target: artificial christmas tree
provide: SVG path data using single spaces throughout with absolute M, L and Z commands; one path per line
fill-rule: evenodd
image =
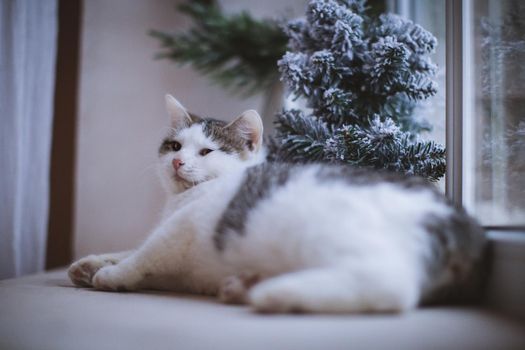
M 433 79 L 437 67 L 428 59 L 437 43 L 433 35 L 414 23 L 394 15 L 382 15 L 376 19 L 366 16 L 365 0 L 314 0 L 309 3 L 305 19 L 291 21 L 286 28 L 290 49 L 278 63 L 282 78 L 292 94 L 305 100 L 310 111 L 286 110 L 278 116 L 276 141 L 273 145 L 274 158 L 300 162 L 315 161 L 341 162 L 359 166 L 379 168 L 423 176 L 431 180 L 438 180 L 445 173 L 445 150 L 441 145 L 420 140 L 417 134 L 429 128 L 427 124 L 416 119 L 413 114 L 414 108 L 419 100 L 426 99 L 437 92 Z

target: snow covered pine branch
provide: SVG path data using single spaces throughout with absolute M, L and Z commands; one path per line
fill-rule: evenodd
M 427 123 L 414 116 L 414 109 L 418 102 L 434 95 L 437 89 L 433 78 L 437 69 L 429 57 L 437 45 L 437 39 L 419 25 L 391 14 L 382 15 L 378 18 L 367 17 L 365 0 L 314 0 L 309 3 L 305 18 L 290 21 L 285 29 L 289 38 L 288 51 L 278 63 L 282 79 L 292 94 L 306 100 L 310 113 L 298 110 L 285 110 L 277 117 L 276 158 L 298 162 L 320 161 L 339 162 L 362 166 L 387 169 L 404 173 L 422 176 L 432 181 L 438 181 L 445 173 L 445 148 L 441 145 L 419 139 L 419 132 L 430 130 Z

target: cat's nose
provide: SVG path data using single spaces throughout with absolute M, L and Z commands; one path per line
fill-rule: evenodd
M 177 170 L 182 166 L 185 164 L 182 160 L 178 159 L 173 159 L 172 162 L 173 167 L 176 171 Z

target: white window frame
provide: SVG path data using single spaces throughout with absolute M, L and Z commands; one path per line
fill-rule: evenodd
M 446 177 L 446 194 L 455 206 L 459 207 L 463 205 L 463 110 L 464 100 L 463 89 L 464 73 L 463 68 L 465 58 L 463 54 L 465 47 L 463 40 L 463 34 L 464 24 L 463 20 L 464 2 L 455 0 L 446 0 L 446 58 L 446 162 L 447 166 Z
M 446 147 L 447 153 L 446 158 L 447 164 L 446 181 L 446 194 L 458 208 L 463 206 L 468 210 L 473 208 L 475 203 L 474 186 L 464 186 L 463 184 L 475 184 L 474 154 L 476 145 L 472 141 L 475 137 L 475 129 L 472 106 L 472 99 L 475 88 L 474 83 L 474 60 L 472 56 L 473 21 L 472 4 L 473 0 L 446 0 Z M 525 232 L 525 227 L 513 225 L 485 225 L 486 230 Z

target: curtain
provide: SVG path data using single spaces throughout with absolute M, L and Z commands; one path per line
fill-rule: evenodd
M 51 146 L 57 27 L 57 0 L 0 0 L 0 7 L 0 259 L 0 279 L 8 278 L 38 271 L 44 269 L 48 218 L 49 192 L 50 150 Z

